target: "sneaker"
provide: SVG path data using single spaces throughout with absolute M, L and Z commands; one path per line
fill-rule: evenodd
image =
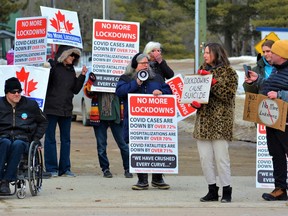
M 270 193 L 263 193 L 262 197 L 264 200 L 271 201 L 283 200 L 287 200 L 287 193 L 286 189 L 281 188 L 277 187 Z
M 136 184 L 132 186 L 132 190 L 148 190 L 149 186 L 149 184 L 147 183 L 142 182 L 138 181 L 137 184 Z
M 133 174 L 128 171 L 130 170 L 125 170 L 124 174 L 125 178 L 133 178 Z
M 9 181 L 3 180 L 0 185 L 0 194 L 7 195 L 11 194 L 11 191 L 9 185 Z
M 60 176 L 67 177 L 76 177 L 76 175 L 72 172 L 68 170 L 69 171 L 67 171 L 63 174 Z
M 43 172 L 42 175 L 43 180 L 44 179 L 48 179 L 52 177 L 52 176 L 51 172 Z
M 112 178 L 113 176 L 109 169 L 105 169 L 107 170 L 103 171 L 103 177 L 106 178 Z

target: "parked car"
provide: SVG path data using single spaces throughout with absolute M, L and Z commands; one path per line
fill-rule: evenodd
M 75 121 L 77 120 L 77 116 L 82 116 L 82 124 L 85 126 L 89 126 L 90 124 L 90 117 L 91 101 L 92 100 L 87 97 L 86 97 L 83 91 L 83 86 L 81 90 L 77 95 L 74 95 L 73 102 L 73 110 L 72 115 L 73 113 L 72 120 Z M 89 75 L 89 74 L 91 71 L 91 66 L 88 67 L 88 71 L 86 74 L 86 78 L 84 84 L 85 84 L 88 79 Z M 75 69 L 77 76 L 79 76 L 81 72 L 82 68 L 75 68 Z

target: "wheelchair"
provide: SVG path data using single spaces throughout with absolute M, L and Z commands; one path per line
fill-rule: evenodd
M 34 141 L 30 143 L 28 153 L 24 153 L 20 162 L 18 166 L 17 176 L 17 180 L 9 183 L 11 184 L 13 189 L 12 189 L 10 194 L 3 195 L 6 196 L 11 196 L 16 194 L 16 196 L 20 199 L 22 199 L 26 197 L 26 183 L 28 183 L 31 195 L 33 196 L 37 196 L 37 194 L 41 191 L 43 178 L 43 163 L 42 150 L 41 143 L 35 142 Z M 2 193 L 0 196 L 3 196 Z

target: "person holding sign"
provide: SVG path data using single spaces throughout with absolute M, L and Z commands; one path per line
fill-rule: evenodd
M 250 78 L 245 77 L 245 81 L 247 85 L 251 85 L 253 88 L 250 89 L 252 93 L 258 93 L 268 96 L 268 98 L 273 99 L 277 98 L 282 100 L 288 102 L 288 40 L 277 40 L 272 46 L 271 51 L 272 53 L 271 57 L 271 61 L 274 67 L 273 68 L 271 75 L 267 78 L 253 71 L 250 71 Z M 288 144 L 288 127 L 286 122 L 286 127 L 285 132 L 266 126 L 267 145 L 270 156 L 272 155 L 274 184 L 275 188 L 271 193 L 263 193 L 262 198 L 268 201 L 283 200 L 287 200 L 287 166 Z
M 73 66 L 78 64 L 81 53 L 80 49 L 78 48 L 65 45 L 60 45 L 55 56 L 55 60 L 50 61 L 51 66 L 45 104 L 44 111 L 47 116 L 48 121 L 48 125 L 45 136 L 44 147 L 44 155 L 46 171 L 47 173 L 51 173 L 52 177 L 61 176 L 75 177 L 75 174 L 71 172 L 70 153 L 70 143 L 71 145 L 70 135 L 72 116 L 72 111 L 73 107 L 72 100 L 75 94 L 79 93 L 84 83 L 87 70 L 86 66 L 83 67 L 81 74 L 77 77 Z M 57 160 L 57 150 L 55 134 L 57 123 L 59 126 L 61 144 L 59 166 Z
M 124 74 L 120 78 L 117 84 L 116 89 L 116 93 L 119 98 L 123 99 L 124 105 L 124 119 L 123 132 L 124 140 L 129 144 L 129 134 L 128 97 L 128 93 L 148 94 L 152 94 L 156 96 L 163 94 L 173 94 L 169 86 L 159 74 L 154 73 L 149 66 L 148 57 L 147 55 L 141 53 L 137 53 L 132 59 L 128 65 Z M 147 190 L 149 186 L 147 173 L 137 173 L 138 178 L 138 182 L 134 185 L 132 187 L 133 190 Z M 158 173 L 152 173 L 152 186 L 161 189 L 169 189 L 171 185 L 169 185 L 164 182 L 162 174 Z M 140 80 L 138 74 L 141 71 L 146 71 L 149 75 L 147 80 L 143 81 Z
M 208 104 L 201 104 L 195 101 L 193 101 L 191 105 L 198 109 L 196 115 L 195 125 L 193 135 L 197 139 L 197 143 L 202 169 L 208 185 L 208 194 L 199 200 L 203 202 L 212 201 L 218 201 L 219 197 L 218 193 L 219 188 L 216 184 L 216 172 L 218 171 L 220 182 L 223 188 L 221 201 L 222 203 L 231 202 L 232 189 L 231 184 L 230 158 L 228 149 L 229 143 L 232 139 L 233 127 L 234 119 L 235 99 L 238 82 L 238 76 L 235 70 L 231 67 L 225 50 L 219 43 L 209 43 L 205 45 L 204 58 L 204 62 L 200 67 L 198 73 L 204 75 L 211 74 L 213 75 Z
M 109 160 L 107 156 L 107 131 L 110 126 L 114 138 L 120 150 L 122 158 L 124 170 L 124 176 L 127 178 L 133 178 L 133 174 L 129 172 L 129 147 L 124 140 L 122 135 L 123 127 L 123 105 L 115 93 L 97 92 L 91 91 L 91 87 L 96 80 L 95 74 L 92 71 L 89 75 L 88 80 L 84 86 L 84 94 L 89 98 L 91 98 L 90 125 L 92 125 L 94 130 L 95 135 L 97 142 L 97 148 L 99 163 L 103 173 L 103 177 L 108 178 L 112 178 L 113 176 L 109 168 Z
M 174 71 L 168 66 L 167 62 L 163 59 L 161 45 L 159 42 L 149 41 L 146 45 L 143 52 L 144 54 L 148 55 L 150 68 L 156 73 L 161 75 L 164 79 L 169 79 L 173 77 L 174 75 Z
M 257 63 L 256 67 L 252 68 L 251 71 L 253 71 L 259 74 L 263 77 L 268 78 L 270 75 L 272 71 L 273 66 L 272 65 L 271 58 L 272 54 L 271 52 L 271 48 L 274 43 L 274 41 L 272 40 L 267 40 L 262 44 L 261 48 L 262 48 L 263 55 L 257 62 Z M 246 82 L 244 82 L 243 85 L 245 91 L 252 92 L 254 87 L 253 85 L 250 85 Z

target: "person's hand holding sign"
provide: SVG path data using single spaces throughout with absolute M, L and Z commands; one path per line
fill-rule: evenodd
M 200 70 L 198 70 L 198 74 L 203 75 L 207 75 L 212 74 L 210 72 L 202 69 Z M 212 78 L 211 86 L 214 86 L 217 82 L 218 81 L 214 78 Z
M 191 104 L 192 107 L 196 109 L 202 108 L 201 107 L 201 103 L 200 103 L 196 101 L 192 101 Z M 199 70 L 198 69 L 198 74 L 201 75 L 208 75 L 212 74 L 210 72 L 203 69 Z M 216 84 L 217 82 L 218 81 L 214 78 L 212 78 L 211 85 L 212 86 Z

